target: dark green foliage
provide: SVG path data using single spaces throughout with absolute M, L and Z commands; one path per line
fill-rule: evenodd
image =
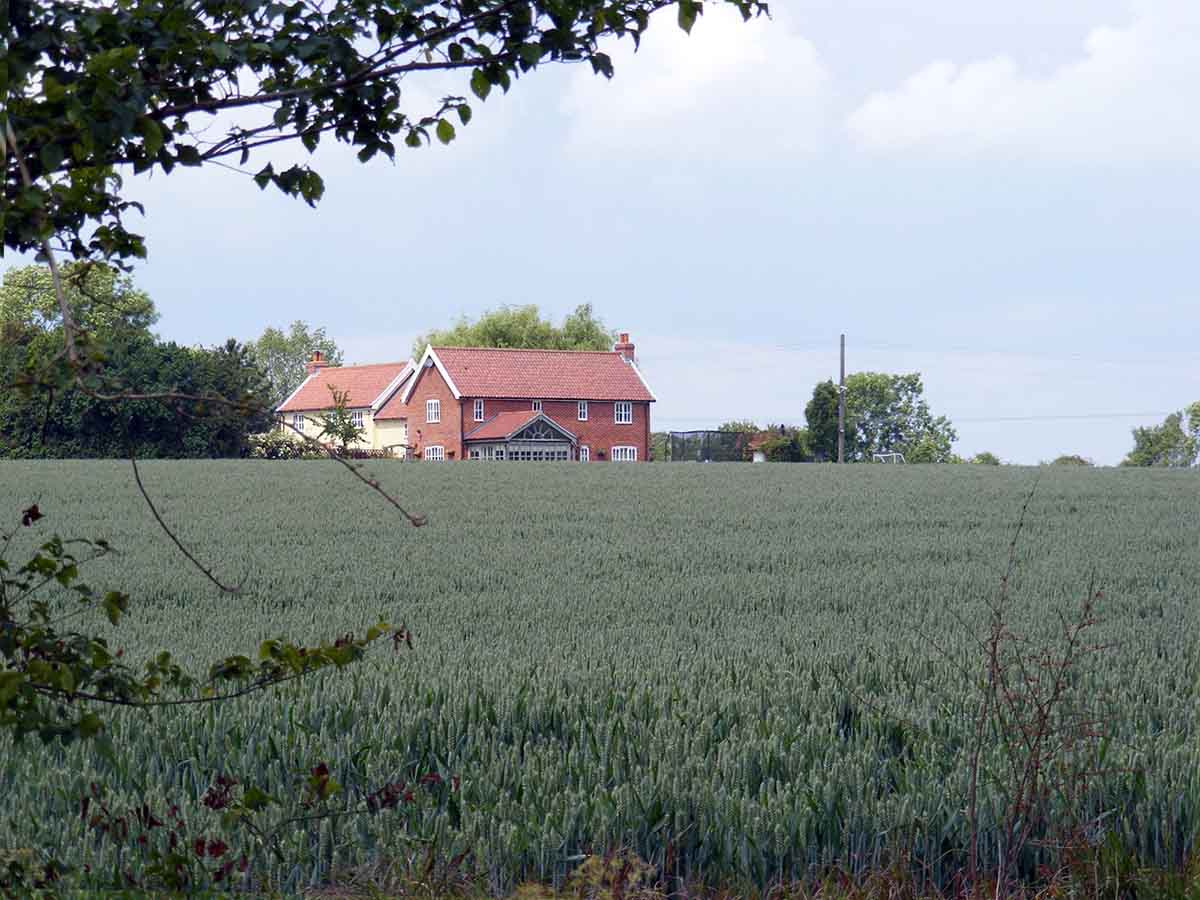
M 527 3 L 455 0 L 440 3 L 342 0 L 310 4 L 237 0 L 93 3 L 82 0 L 23 0 L 14 7 L 13 28 L 6 32 L 4 103 L 14 142 L 33 182 L 26 186 L 15 151 L 4 156 L 4 248 L 20 251 L 39 250 L 43 239 L 54 238 L 74 257 L 125 259 L 145 256 L 145 240 L 125 226 L 126 213 L 141 206 L 129 199 L 116 167 L 125 165 L 135 173 L 162 172 L 224 159 L 244 166 L 284 143 L 300 143 L 311 152 L 327 136 L 356 147 L 360 161 L 381 154 L 393 158 L 398 144 L 420 147 L 435 139 L 447 144 L 472 117 L 466 97 L 448 97 L 424 109 L 412 109 L 406 87 L 421 72 L 462 70 L 462 84 L 482 102 L 496 86 L 507 92 L 518 77 L 548 62 L 584 62 L 600 75 L 612 75 L 612 61 L 599 44 L 613 34 L 639 42 L 655 9 L 678 5 L 680 26 L 690 29 L 702 7 L 696 0 L 538 0 Z M 307 165 L 255 160 L 255 182 L 315 204 L 325 191 L 321 177 Z M 759 0 L 724 0 L 749 17 L 767 9 Z M 203 132 L 217 117 L 217 130 Z
M 749 420 L 731 420 L 719 425 L 717 430 L 721 432 L 744 432 L 755 433 L 760 431 L 759 425 Z
M 838 388 L 831 379 L 814 385 L 812 398 L 806 406 L 805 413 L 812 452 L 819 458 L 830 461 L 837 461 L 838 429 Z M 848 426 L 846 431 L 852 434 L 853 428 Z
M 146 331 L 121 331 L 95 337 L 92 357 L 104 366 L 89 383 L 99 390 L 126 384 L 138 386 L 137 394 L 165 391 L 204 397 L 220 397 L 229 402 L 126 398 L 113 402 L 89 393 L 60 372 L 57 383 L 47 384 L 47 372 L 56 373 L 55 356 L 62 347 L 61 329 L 48 332 L 27 331 L 0 347 L 0 384 L 8 386 L 0 390 L 0 454 L 25 457 L 125 457 L 132 452 L 141 457 L 234 457 L 247 455 L 250 435 L 271 428 L 269 389 L 261 372 L 254 366 L 245 347 L 232 340 L 217 348 L 191 348 L 157 340 Z

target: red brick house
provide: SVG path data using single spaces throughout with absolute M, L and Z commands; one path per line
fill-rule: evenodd
M 430 461 L 473 459 L 531 461 L 646 461 L 649 455 L 650 405 L 656 399 L 638 369 L 628 334 L 622 334 L 611 352 L 439 347 L 428 347 L 416 367 L 416 372 L 376 414 L 377 421 L 406 417 L 409 450 L 414 457 Z

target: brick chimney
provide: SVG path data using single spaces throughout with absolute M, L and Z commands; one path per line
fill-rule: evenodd
M 320 369 L 327 366 L 327 363 L 322 352 L 314 349 L 311 360 L 306 365 L 306 372 L 311 375 Z
M 629 362 L 635 362 L 635 345 L 631 342 L 629 333 L 623 332 L 619 334 L 619 341 L 614 345 L 613 350 L 621 355 Z

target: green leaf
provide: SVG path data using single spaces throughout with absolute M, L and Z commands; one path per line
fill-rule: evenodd
M 526 43 L 521 45 L 518 51 L 518 56 L 522 63 L 527 67 L 533 67 L 539 62 L 542 56 L 542 48 L 540 44 L 536 43 Z
M 491 90 L 492 86 L 490 81 L 482 69 L 475 69 L 472 75 L 470 84 L 472 92 L 482 101 L 485 101 Z
M 102 722 L 98 716 L 94 713 L 89 712 L 84 714 L 79 720 L 78 729 L 81 737 L 86 738 L 92 738 L 101 733 L 104 727 Z
M 472 117 L 472 111 L 470 107 L 464 104 L 457 107 L 458 114 L 462 124 L 464 126 L 468 125 Z
M 128 609 L 129 599 L 127 595 L 113 591 L 107 593 L 102 600 L 102 608 L 106 616 L 111 624 L 117 624 L 122 614 Z
M 176 155 L 178 160 L 182 165 L 191 166 L 197 166 L 201 165 L 201 160 L 199 151 L 195 146 L 187 145 L 177 147 Z
M 260 188 L 265 190 L 270 183 L 274 175 L 273 165 L 269 163 L 254 176 L 254 180 Z
M 48 74 L 43 77 L 42 86 L 43 92 L 46 100 L 51 103 L 57 103 L 62 101 L 65 97 L 66 91 L 63 85 Z
M 678 21 L 679 27 L 686 32 L 690 34 L 700 12 L 700 4 L 695 0 L 679 0 Z
M 43 170 L 47 172 L 54 172 L 63 161 L 65 154 L 62 147 L 56 143 L 50 143 L 42 146 L 39 155 Z
M 247 809 L 251 811 L 258 811 L 264 809 L 269 805 L 278 802 L 274 797 L 255 786 L 251 786 L 245 789 L 242 799 L 242 805 Z
M 436 127 L 436 134 L 441 143 L 447 145 L 454 140 L 456 133 L 453 125 L 446 119 L 440 119 Z
M 151 157 L 157 156 L 164 143 L 164 137 L 163 130 L 156 121 L 148 117 L 144 116 L 139 118 L 138 125 L 139 131 L 143 137 L 143 149 L 146 156 Z

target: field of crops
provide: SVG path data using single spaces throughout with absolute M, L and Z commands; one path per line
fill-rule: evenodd
M 246 585 L 239 596 L 219 595 L 156 528 L 135 489 L 128 465 L 106 462 L 0 463 L 0 497 L 9 521 L 36 499 L 47 518 L 22 534 L 23 548 L 52 532 L 108 538 L 122 552 L 86 572 L 96 587 L 119 586 L 133 594 L 134 610 L 114 636 L 132 657 L 165 647 L 198 666 L 280 634 L 309 641 L 363 628 L 381 617 L 413 629 L 413 652 L 381 651 L 364 664 L 213 708 L 115 715 L 116 766 L 86 748 L 0 745 L 0 849 L 50 846 L 96 870 L 117 865 L 116 850 L 89 831 L 77 811 L 90 782 L 108 784 L 112 803 L 179 804 L 198 827 L 212 814 L 199 801 L 215 773 L 228 773 L 283 793 L 297 771 L 326 760 L 342 785 L 369 785 L 431 771 L 459 780 L 453 800 L 293 829 L 284 861 L 258 859 L 262 875 L 287 890 L 322 881 L 334 869 L 434 845 L 447 858 L 461 852 L 500 889 L 526 877 L 552 881 L 583 851 L 625 846 L 683 876 L 762 884 L 831 864 L 865 866 L 904 851 L 939 878 L 968 840 L 964 806 L 969 738 L 978 694 L 957 665 L 972 657 L 972 633 L 1005 568 L 1012 529 L 1038 470 L 1012 468 L 771 465 L 531 466 L 375 464 L 382 482 L 431 523 L 415 530 L 331 462 L 145 462 L 142 474 L 167 521 L 222 577 Z M 1200 477 L 1194 472 L 1045 469 L 1029 507 L 1011 589 L 1015 625 L 1043 636 L 1085 596 L 1091 579 L 1104 591 L 1095 638 L 1114 644 L 1076 685 L 1112 713 L 1104 776 L 1082 803 L 1146 861 L 1170 864 L 1191 849 L 1200 821 L 1196 638 L 1200 630 Z M 988 786 L 981 797 L 982 849 L 993 856 L 1001 798 Z

